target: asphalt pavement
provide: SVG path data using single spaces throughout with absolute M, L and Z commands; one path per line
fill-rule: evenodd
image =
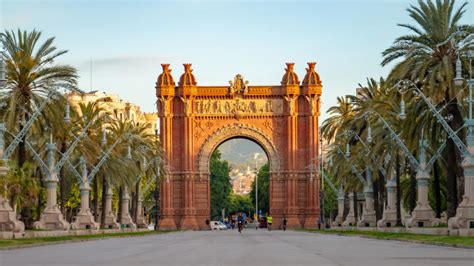
M 0 266 L 63 265 L 67 266 L 84 265 L 102 265 L 110 266 L 135 265 L 140 266 L 155 265 L 204 265 L 208 266 L 221 265 L 234 265 L 238 266 L 255 265 L 266 265 L 270 266 L 285 265 L 356 265 L 371 266 L 410 265 L 459 265 L 474 266 L 474 250 L 409 243 L 400 241 L 380 240 L 349 236 L 326 235 L 292 231 L 273 231 L 245 229 L 241 235 L 236 231 L 219 231 L 177 232 L 159 235 L 152 235 L 140 237 L 115 238 L 17 249 L 0 251 Z

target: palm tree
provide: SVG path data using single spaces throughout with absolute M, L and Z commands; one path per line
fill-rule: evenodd
M 348 97 L 337 97 L 337 105 L 333 106 L 328 109 L 328 113 L 332 116 L 322 122 L 323 123 L 321 127 L 322 135 L 326 140 L 331 141 L 335 138 L 337 134 L 345 128 L 353 118 L 354 116 L 351 103 L 349 101 Z
M 394 67 L 389 75 L 390 80 L 410 79 L 422 86 L 423 93 L 429 96 L 436 104 L 441 103 L 447 104 L 446 112 L 452 115 L 453 119 L 449 123 L 455 132 L 463 126 L 462 111 L 462 97 L 453 84 L 455 62 L 459 54 L 457 43 L 461 40 L 462 36 L 454 35 L 459 29 L 470 33 L 474 32 L 473 27 L 468 25 L 460 25 L 460 20 L 465 12 L 466 3 L 462 3 L 459 7 L 455 9 L 455 0 L 419 1 L 417 6 L 412 5 L 407 10 L 411 18 L 415 21 L 417 25 L 403 24 L 398 25 L 409 30 L 410 34 L 399 37 L 394 41 L 393 45 L 383 52 L 382 67 L 397 60 L 401 60 Z M 447 147 L 448 154 L 455 154 L 446 158 L 448 166 L 448 217 L 454 216 L 458 202 L 458 197 L 462 195 L 463 172 L 460 166 L 461 160 L 461 153 L 456 149 L 453 141 L 449 139 Z M 462 129 L 458 134 L 463 139 L 465 134 Z
M 6 31 L 0 34 L 2 38 L 2 43 L 6 50 L 5 56 L 7 85 L 1 92 L 1 97 L 9 99 L 8 120 L 17 122 L 16 131 L 20 131 L 23 127 L 23 121 L 27 121 L 31 113 L 34 113 L 39 104 L 49 92 L 58 90 L 58 88 L 71 89 L 75 90 L 77 76 L 76 69 L 70 66 L 54 64 L 55 59 L 67 52 L 63 50 L 59 51 L 53 46 L 54 38 L 47 39 L 44 43 L 40 43 L 41 32 L 34 30 L 32 32 L 22 31 L 18 29 L 16 33 L 13 31 Z M 18 167 L 22 167 L 26 160 L 26 135 L 18 147 Z

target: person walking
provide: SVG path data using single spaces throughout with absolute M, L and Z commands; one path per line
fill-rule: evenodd
M 286 217 L 284 217 L 282 221 L 283 232 L 284 231 L 286 231 L 287 221 Z
M 271 231 L 272 220 L 272 216 L 269 215 L 267 216 L 268 230 Z

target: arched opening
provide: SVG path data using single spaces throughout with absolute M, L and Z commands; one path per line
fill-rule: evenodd
M 259 216 L 265 217 L 269 211 L 269 187 L 270 183 L 269 172 L 269 159 L 267 154 L 260 144 L 250 138 L 240 137 L 233 137 L 222 141 L 212 153 L 209 166 L 210 178 L 210 200 L 211 220 L 221 220 L 226 223 L 231 223 L 240 212 L 247 218 L 247 222 L 254 222 L 257 201 Z

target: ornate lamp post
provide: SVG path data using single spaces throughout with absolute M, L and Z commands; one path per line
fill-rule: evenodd
M 408 219 L 405 224 L 408 227 L 421 227 L 427 225 L 436 226 L 439 224 L 440 220 L 436 218 L 434 213 L 428 203 L 427 188 L 429 176 L 428 171 L 441 153 L 438 153 L 432 157 L 430 161 L 426 164 L 426 143 L 422 140 L 420 144 L 420 153 L 419 155 L 420 161 L 417 160 L 408 149 L 404 143 L 381 115 L 374 111 L 368 111 L 362 116 L 374 115 L 381 120 L 385 128 L 389 130 L 391 137 L 398 145 L 408 158 L 413 167 L 417 168 L 417 206 L 413 212 L 411 218 Z M 377 223 L 379 227 L 388 226 L 397 222 L 395 206 L 388 205 L 384 212 L 382 220 L 378 221 Z M 387 184 L 387 193 L 395 193 L 393 187 L 397 184 L 391 179 Z M 401 112 L 403 115 L 404 111 L 402 108 Z
M 255 163 L 255 209 L 256 225 L 256 229 L 258 229 L 259 223 L 258 203 L 258 160 L 257 160 L 259 153 L 255 153 L 254 155 Z
M 462 164 L 464 171 L 465 182 L 464 183 L 464 193 L 462 202 L 458 206 L 456 212 L 456 216 L 450 218 L 447 225 L 451 228 L 462 229 L 474 228 L 474 119 L 472 114 L 473 110 L 472 108 L 473 101 L 472 88 L 474 84 L 474 80 L 472 77 L 472 59 L 474 56 L 472 51 L 468 51 L 467 56 L 469 63 L 469 79 L 467 80 L 469 97 L 468 99 L 469 107 L 469 115 L 466 120 L 466 124 L 468 128 L 466 139 L 467 145 L 467 154 L 465 154 Z M 456 63 L 456 75 L 454 82 L 456 86 L 462 86 L 464 80 L 461 75 L 462 71 L 462 65 L 459 57 Z

